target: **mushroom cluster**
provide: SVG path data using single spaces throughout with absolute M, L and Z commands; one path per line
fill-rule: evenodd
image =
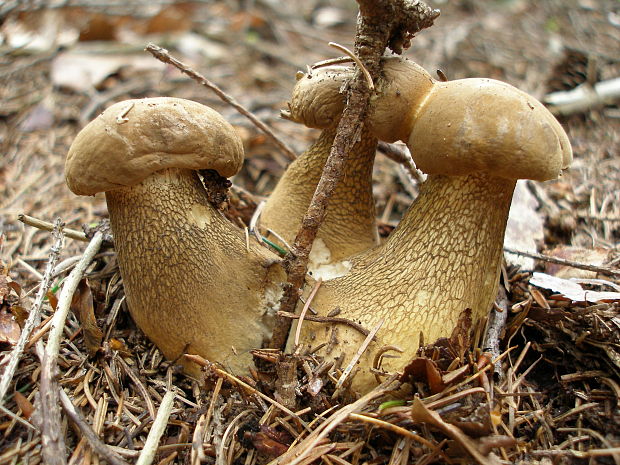
M 379 139 L 389 142 L 401 140 L 407 144 L 418 167 L 429 175 L 417 198 L 385 243 L 348 258 L 352 265 L 347 275 L 323 282 L 311 305 L 322 316 L 337 308 L 341 309 L 339 316 L 357 322 L 369 329 L 384 321 L 381 329 L 361 359 L 354 385 L 364 391 L 376 381 L 370 367 L 379 350 L 386 346 L 397 346 L 404 351 L 401 359 L 386 359 L 383 367 L 391 371 L 401 368 L 414 354 L 420 343 L 420 334 L 427 343 L 451 335 L 464 311 L 477 321 L 488 311 L 497 291 L 505 226 L 516 180 L 524 178 L 543 181 L 557 178 L 572 160 L 572 151 L 566 134 L 550 112 L 534 98 L 505 83 L 489 79 L 472 79 L 438 82 L 416 64 L 402 58 L 389 58 L 384 61 L 383 75 L 372 101 L 367 124 Z M 366 337 L 354 328 L 342 324 L 337 327 L 337 345 L 325 344 L 323 355 L 348 362 Z M 316 346 L 333 340 L 333 325 L 303 322 L 301 342 Z M 309 76 L 304 86 L 314 79 L 316 87 L 326 93 L 321 99 L 337 99 L 339 84 L 324 85 L 314 76 Z M 305 102 L 294 98 L 290 105 L 293 115 L 307 111 Z M 314 73 L 330 73 L 329 68 Z
M 339 307 L 340 317 L 355 321 L 368 329 L 383 325 L 361 359 L 353 387 L 367 391 L 375 382 L 370 363 L 385 345 L 397 345 L 404 351 L 400 360 L 385 361 L 383 369 L 398 370 L 416 353 L 422 335 L 426 343 L 451 334 L 464 312 L 479 320 L 488 310 L 497 290 L 503 238 L 512 193 L 517 179 L 554 180 L 570 162 L 572 153 L 566 134 L 551 114 L 535 99 L 509 85 L 489 79 L 469 79 L 439 83 L 415 63 L 399 58 L 386 58 L 359 142 L 351 149 L 345 177 L 330 204 L 328 214 L 318 237 L 328 250 L 331 262 L 346 260 L 348 265 L 334 278 L 325 278 L 311 305 L 322 316 Z M 228 178 L 240 168 L 243 158 L 241 144 L 233 129 L 213 110 L 186 100 L 164 98 L 129 101 L 112 106 L 81 131 L 70 150 L 66 165 L 68 185 L 76 193 L 86 195 L 105 190 L 129 307 L 136 322 L 170 359 L 195 352 L 236 372 L 247 372 L 250 348 L 258 348 L 271 332 L 271 319 L 285 276 L 277 258 L 225 219 L 210 202 L 195 170 L 211 169 Z M 299 78 L 285 117 L 323 130 L 317 142 L 289 168 L 268 201 L 262 216 L 262 226 L 292 240 L 310 201 L 332 143 L 344 103 L 341 89 L 354 70 L 345 66 L 325 66 Z M 377 244 L 372 195 L 372 165 L 377 139 L 389 142 L 401 140 L 409 146 L 417 166 L 429 175 L 417 198 L 389 238 L 382 245 Z M 321 355 L 347 363 L 366 337 L 351 326 L 304 321 L 301 328 L 301 343 L 316 346 L 336 339 L 338 344 L 324 344 Z

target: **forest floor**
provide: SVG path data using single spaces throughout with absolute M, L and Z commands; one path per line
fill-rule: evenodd
M 334 381 L 324 374 L 322 391 L 310 394 L 309 382 L 321 363 L 312 359 L 299 374 L 299 396 L 292 416 L 273 403 L 274 369 L 245 380 L 253 386 L 241 388 L 236 380 L 212 367 L 203 381 L 179 374 L 134 325 L 127 311 L 113 247 L 105 243 L 78 290 L 72 309 L 94 313 L 102 338 L 94 347 L 88 339 L 93 329 L 71 312 L 66 321 L 58 362 L 58 382 L 86 421 L 80 422 L 65 412 L 58 427 L 69 463 L 98 463 L 102 452 L 81 426 L 92 431 L 120 461 L 132 462 L 140 454 L 167 391 L 176 393 L 155 458 L 156 463 L 260 464 L 279 459 L 279 463 L 371 464 L 445 463 L 620 463 L 620 253 L 620 111 L 615 101 L 560 118 L 574 149 L 573 165 L 558 181 L 525 184 L 526 200 L 519 199 L 519 216 L 532 219 L 512 226 L 517 237 L 535 238 L 542 257 L 515 267 L 513 255 L 507 253 L 502 285 L 506 295 L 497 306 L 509 315 L 500 337 L 501 357 L 492 376 L 491 365 L 481 350 L 484 327 L 473 336 L 470 348 L 455 361 L 450 347 L 438 346 L 419 355 L 425 367 L 409 366 L 407 384 L 397 381 L 351 403 L 353 394 L 332 398 Z M 337 56 L 329 41 L 352 47 L 357 9 L 354 1 L 322 2 L 255 1 L 242 8 L 234 1 L 182 3 L 84 0 L 72 8 L 57 3 L 8 1 L 0 6 L 0 350 L 0 364 L 4 374 L 44 276 L 55 240 L 51 232 L 19 222 L 19 214 L 54 223 L 59 217 L 67 228 L 81 231 L 83 225 L 96 225 L 108 216 L 104 196 L 77 197 L 66 188 L 63 166 L 67 150 L 78 131 L 106 107 L 124 99 L 167 95 L 191 99 L 215 108 L 242 133 L 246 154 L 244 169 L 232 181 L 260 198 L 270 193 L 289 161 L 276 145 L 236 110 L 190 79 L 143 51 L 148 42 L 157 43 L 213 81 L 268 125 L 299 154 L 318 134 L 279 117 L 279 110 L 286 107 L 297 71 L 315 62 Z M 442 11 L 434 26 L 418 35 L 405 55 L 432 73 L 439 69 L 450 79 L 488 77 L 508 82 L 542 100 L 549 93 L 620 77 L 620 3 L 615 0 L 484 1 L 444 0 L 431 5 Z M 41 463 L 42 442 L 35 411 L 41 387 L 41 363 L 36 353 L 47 339 L 61 281 L 84 252 L 85 242 L 66 237 L 57 262 L 68 266 L 55 277 L 42 309 L 42 324 L 31 333 L 0 410 L 0 463 Z M 387 235 L 417 194 L 417 184 L 397 163 L 378 153 L 374 171 L 374 190 L 381 233 Z M 533 271 L 579 280 L 585 290 L 611 292 L 604 300 L 565 298 L 565 282 L 552 290 L 530 284 Z M 558 266 L 545 257 L 568 258 L 575 266 Z M 511 247 L 522 250 L 529 246 L 519 241 Z

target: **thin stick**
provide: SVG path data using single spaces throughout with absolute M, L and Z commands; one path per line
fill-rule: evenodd
M 215 84 L 185 64 L 170 55 L 167 50 L 150 42 L 145 49 L 160 61 L 173 65 L 182 72 L 212 91 L 221 99 L 236 109 L 241 114 L 248 118 L 252 123 L 275 143 L 289 160 L 294 160 L 296 156 L 295 152 L 284 142 L 267 126 L 242 105 L 233 97 L 227 94 Z
M 503 250 L 508 253 L 513 254 L 520 255 L 556 264 L 568 266 L 575 268 L 582 269 L 620 278 L 620 271 L 605 267 L 591 265 L 573 261 L 541 254 L 530 252 L 521 251 L 504 246 Z
M 32 430 L 34 431 L 38 431 L 32 424 L 23 418 L 20 417 L 15 413 L 3 406 L 0 406 L 0 412 L 1 412 L 17 422 L 18 422 L 27 428 Z
M 46 269 L 34 302 L 27 319 L 21 332 L 18 341 L 10 355 L 7 365 L 0 381 L 0 406 L 4 406 L 4 399 L 26 344 L 34 327 L 39 323 L 43 302 L 51 283 L 53 271 L 61 250 L 63 242 L 62 223 L 58 218 L 53 226 L 52 235 L 54 242 L 50 250 Z
M 358 331 L 365 336 L 366 336 L 371 332 L 365 328 L 361 325 L 352 320 L 340 317 L 325 317 L 310 315 L 306 315 L 305 319 L 309 321 L 323 323 L 329 323 L 344 324 L 350 326 Z M 278 317 L 279 316 L 292 319 L 297 319 L 301 316 L 295 314 L 279 311 L 277 313 Z
M 220 376 L 217 380 L 215 387 L 212 392 L 212 397 L 207 412 L 201 416 L 195 428 L 192 440 L 192 448 L 190 456 L 190 462 L 192 465 L 201 463 L 207 460 L 204 451 L 203 443 L 204 441 L 204 436 L 208 430 L 214 410 L 224 379 Z
M 349 150 L 359 138 L 368 106 L 371 92 L 363 73 L 359 73 L 350 82 L 347 91 L 345 108 L 338 124 L 336 135 L 320 179 L 292 247 L 283 264 L 288 276 L 280 303 L 280 310 L 293 314 L 299 298 L 299 290 L 303 287 L 311 248 L 319 229 L 325 218 L 329 202 L 338 184 L 342 178 Z M 374 81 L 379 75 L 381 58 L 387 45 L 398 53 L 408 46 L 407 39 L 422 29 L 431 26 L 439 12 L 431 9 L 423 1 L 409 2 L 391 2 L 387 0 L 358 0 L 360 12 L 358 17 L 354 52 Z M 284 346 L 290 330 L 291 320 L 283 317 L 277 317 L 269 347 L 280 349 Z
M 297 325 L 294 342 L 295 346 L 299 346 L 299 339 L 304 318 L 309 308 L 311 303 L 320 287 L 322 282 L 320 277 L 316 282 L 308 298 L 307 299 L 299 316 L 299 320 Z
M 498 358 L 501 353 L 500 348 L 500 344 L 502 333 L 505 327 L 508 317 L 508 310 L 509 302 L 506 293 L 505 288 L 500 287 L 498 292 L 499 296 L 498 308 L 493 307 L 490 313 L 487 329 L 484 341 L 484 350 L 490 351 L 494 359 Z M 502 367 L 501 362 L 496 362 L 494 367 L 495 373 L 497 373 L 500 380 L 503 379 L 505 374 Z
M 169 390 L 163 398 L 142 450 L 135 465 L 150 465 L 152 462 L 157 452 L 159 441 L 168 423 L 168 420 L 172 411 L 175 395 L 174 391 Z
M 340 44 L 333 42 L 329 42 L 328 45 L 341 51 L 351 58 L 358 66 L 363 74 L 367 82 L 369 88 L 372 92 L 375 88 L 372 77 L 364 65 L 357 56 L 346 47 Z
M 435 444 L 420 436 L 406 429 L 388 422 L 372 417 L 360 414 L 354 413 L 350 413 L 349 418 L 369 423 L 382 428 L 387 429 L 401 435 L 402 436 L 410 438 L 430 448 L 431 450 L 435 448 Z
M 334 394 L 332 397 L 333 398 L 337 395 L 344 382 L 351 372 L 363 354 L 366 350 L 368 346 L 372 341 L 374 337 L 384 323 L 385 319 L 382 318 L 375 326 L 370 332 L 366 338 L 358 349 L 356 353 L 347 366 L 340 377 L 336 384 Z
M 49 231 L 53 231 L 55 226 L 53 223 L 48 222 L 23 214 L 18 214 L 18 220 L 23 223 L 30 226 L 34 227 L 38 229 Z M 63 228 L 63 234 L 67 237 L 85 242 L 88 242 L 89 240 L 84 233 L 73 229 Z
M 125 461 L 115 453 L 104 443 L 100 439 L 87 422 L 82 415 L 76 408 L 68 396 L 62 388 L 59 388 L 59 393 L 60 401 L 65 412 L 80 430 L 83 436 L 89 444 L 92 449 L 101 457 L 113 465 L 127 465 L 127 462 Z
M 44 462 L 51 465 L 64 465 L 66 462 L 64 438 L 62 433 L 57 381 L 57 362 L 64 325 L 74 293 L 85 271 L 100 248 L 103 240 L 103 235 L 102 231 L 97 231 L 91 240 L 81 259 L 65 281 L 59 299 L 56 311 L 53 318 L 47 344 L 42 355 L 39 403 L 33 419 L 41 431 L 43 458 Z
M 391 160 L 403 166 L 410 177 L 419 184 L 423 183 L 427 177 L 416 167 L 412 157 L 408 152 L 395 145 L 380 141 L 378 141 L 378 150 Z
M 65 321 L 69 310 L 73 295 L 83 275 L 101 246 L 103 239 L 103 232 L 97 231 L 92 238 L 81 259 L 64 282 L 58 301 L 57 309 L 52 320 L 52 325 L 45 350 L 47 354 L 51 355 L 59 353 L 60 344 Z

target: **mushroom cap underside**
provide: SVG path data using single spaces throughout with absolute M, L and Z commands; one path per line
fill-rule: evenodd
M 243 148 L 241 140 L 233 127 L 215 110 L 193 101 L 168 97 L 158 97 L 123 101 L 113 105 L 82 129 L 70 147 L 65 166 L 65 175 L 68 186 L 75 193 L 81 195 L 93 195 L 98 192 L 136 185 L 154 172 L 169 168 L 193 169 L 213 169 L 226 178 L 232 176 L 241 168 L 243 161 Z
M 474 78 L 436 83 L 424 106 L 417 113 L 408 142 L 417 167 L 429 174 L 462 175 L 481 173 L 511 179 L 532 179 L 542 181 L 557 178 L 572 160 L 572 149 L 567 135 L 555 117 L 536 99 L 508 84 L 491 79 Z

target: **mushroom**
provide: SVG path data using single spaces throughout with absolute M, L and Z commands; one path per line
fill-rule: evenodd
M 399 58 L 385 60 L 382 83 L 371 103 L 368 123 L 381 140 L 406 142 L 418 167 L 429 175 L 418 196 L 395 230 L 383 244 L 349 258 L 352 266 L 348 274 L 323 282 L 311 305 L 323 316 L 337 307 L 341 310 L 339 316 L 356 322 L 371 330 L 383 320 L 381 329 L 362 357 L 354 383 L 355 388 L 367 391 L 375 382 L 371 369 L 373 358 L 384 345 L 397 345 L 405 352 L 400 359 L 385 359 L 383 369 L 397 370 L 414 355 L 420 343 L 420 333 L 426 343 L 451 335 L 464 312 L 470 312 L 474 321 L 482 318 L 489 309 L 497 290 L 504 232 L 516 179 L 525 178 L 542 181 L 556 178 L 571 161 L 572 151 L 566 134 L 550 112 L 534 98 L 505 83 L 488 79 L 469 79 L 447 82 L 436 82 L 415 64 Z M 347 364 L 366 336 L 351 327 L 339 324 L 336 328 L 339 345 L 328 355 L 329 344 L 322 351 L 329 358 L 344 357 Z M 333 325 L 304 321 L 301 330 L 302 342 L 315 346 L 331 340 Z
M 194 102 L 173 98 L 151 98 L 121 102 L 111 106 L 79 133 L 69 151 L 65 166 L 67 184 L 75 194 L 86 195 L 105 192 L 121 272 L 130 312 L 136 323 L 169 359 L 177 359 L 184 353 L 199 354 L 237 373 L 246 373 L 251 361 L 250 350 L 261 347 L 264 339 L 270 337 L 272 318 L 268 309 L 278 301 L 278 283 L 284 279 L 277 257 L 252 241 L 247 246 L 244 232 L 229 222 L 207 199 L 207 193 L 196 170 L 216 170 L 220 176 L 230 177 L 240 169 L 244 158 L 241 140 L 233 128 L 214 110 Z M 183 359 L 179 359 L 189 373 L 196 374 L 200 369 Z
M 349 72 L 349 68 L 341 66 L 331 66 L 319 69 L 308 75 L 298 75 L 298 82 L 294 89 L 289 111 L 283 111 L 282 116 L 291 120 L 322 131 L 317 141 L 290 165 L 267 200 L 261 215 L 261 226 L 274 231 L 286 241 L 292 243 L 300 227 L 321 176 L 322 171 L 332 146 L 344 104 L 344 98 L 337 87 L 342 76 Z M 363 128 L 358 141 L 350 150 L 343 177 L 330 200 L 326 217 L 320 229 L 311 254 L 311 268 L 316 275 L 318 265 L 332 263 L 332 272 L 342 268 L 335 265 L 349 256 L 377 245 L 378 241 L 372 185 L 372 172 L 377 140 L 368 128 Z M 327 100 L 323 99 L 323 95 L 328 96 Z

